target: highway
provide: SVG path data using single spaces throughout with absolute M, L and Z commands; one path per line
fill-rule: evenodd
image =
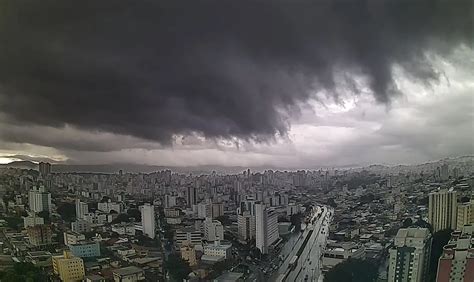
M 281 281 L 284 276 L 287 278 L 283 281 L 317 281 L 320 274 L 320 263 L 321 249 L 325 248 L 328 231 L 329 214 L 327 208 L 325 207 L 322 213 L 320 208 L 316 208 L 314 215 L 313 213 L 314 224 L 308 223 L 305 230 L 299 238 L 292 248 L 290 253 L 286 257 L 278 272 Z M 298 259 L 296 266 L 293 270 L 288 270 L 289 263 L 293 256 L 297 255 L 298 251 L 303 244 L 307 236 L 310 236 Z M 319 219 L 317 216 L 321 213 Z

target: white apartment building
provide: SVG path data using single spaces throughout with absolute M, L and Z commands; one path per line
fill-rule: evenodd
M 451 189 L 449 190 L 443 189 L 429 194 L 429 204 L 428 219 L 433 228 L 433 232 L 449 228 L 453 230 L 457 228 L 457 193 Z
M 204 255 L 209 256 L 216 257 L 220 257 L 224 259 L 230 258 L 231 254 L 231 249 L 232 245 L 230 244 L 223 244 L 219 241 L 215 241 L 213 244 L 206 244 L 204 247 Z
M 45 191 L 44 185 L 39 187 L 40 188 L 34 187 L 29 191 L 28 196 L 29 204 L 29 208 L 31 212 L 38 213 L 42 211 L 46 211 L 51 212 L 51 194 Z
M 76 218 L 79 219 L 85 219 L 86 215 L 87 214 L 89 213 L 88 206 L 88 204 L 80 201 L 80 199 L 76 199 L 75 204 L 76 214 Z
M 412 282 L 425 281 L 429 270 L 429 264 L 431 249 L 431 242 L 432 240 L 430 232 L 427 228 L 401 228 L 398 232 L 395 238 L 394 245 L 389 251 L 389 264 L 388 281 Z
M 260 250 L 262 254 L 266 254 L 269 252 L 269 248 L 274 242 L 278 240 L 279 236 L 278 230 L 277 213 L 272 210 L 267 208 L 265 204 L 259 203 L 255 205 L 256 221 L 256 247 Z
M 155 213 L 154 206 L 147 203 L 140 207 L 141 208 L 141 212 L 143 231 L 144 235 L 148 236 L 150 238 L 154 239 L 155 237 Z
M 246 211 L 241 214 L 238 215 L 238 230 L 239 240 L 243 242 L 247 242 L 247 241 L 255 238 L 256 234 L 256 223 L 255 216 L 251 215 L 249 211 Z
M 206 241 L 210 241 L 223 240 L 224 238 L 224 230 L 223 226 L 220 221 L 216 220 L 214 220 L 211 218 L 206 218 L 203 224 L 204 234 L 204 238 Z

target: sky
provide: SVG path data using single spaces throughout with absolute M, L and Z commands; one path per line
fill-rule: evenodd
M 131 163 L 170 166 L 212 165 L 299 168 L 373 164 L 411 164 L 474 153 L 474 77 L 473 12 L 472 1 L 457 0 L 451 1 L 350 1 L 327 0 L 313 1 L 64 1 L 55 0 L 37 1 L 7 0 L 0 3 L 0 156 L 0 163 L 15 160 L 49 161 L 79 164 Z

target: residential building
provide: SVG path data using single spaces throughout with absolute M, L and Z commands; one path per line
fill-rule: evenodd
M 89 214 L 88 205 L 87 203 L 81 202 L 80 198 L 75 200 L 76 218 L 79 219 L 86 219 L 86 215 Z
M 99 202 L 98 205 L 98 210 L 100 210 L 104 212 L 109 213 L 112 211 L 114 211 L 119 214 L 123 212 L 123 206 L 121 203 L 107 202 Z
M 84 234 L 79 233 L 72 231 L 67 231 L 63 233 L 64 240 L 64 244 L 67 246 L 69 246 L 73 244 L 76 244 L 86 239 Z
M 417 282 L 418 281 L 426 281 L 429 269 L 429 264 L 431 249 L 431 242 L 432 240 L 430 232 L 427 228 L 403 228 L 398 231 L 394 241 L 394 246 L 389 251 L 389 264 L 388 281 L 402 282 L 409 281 Z
M 51 194 L 48 192 L 46 192 L 44 186 L 40 186 L 39 188 L 35 187 L 34 187 L 29 191 L 28 196 L 29 204 L 29 208 L 31 212 L 38 213 L 44 211 L 50 212 L 51 210 Z
M 266 254 L 269 252 L 269 248 L 274 242 L 278 240 L 279 236 L 278 231 L 277 213 L 273 210 L 267 208 L 265 204 L 260 203 L 255 205 L 256 217 L 256 247 L 260 250 L 262 254 Z
M 224 216 L 224 205 L 221 201 L 220 203 L 213 203 L 212 206 L 212 218 L 216 218 L 222 216 Z
M 443 253 L 439 259 L 437 276 L 436 281 L 439 282 L 452 282 L 456 281 L 463 282 L 474 281 L 474 225 L 465 225 L 461 230 L 457 230 L 452 233 L 451 238 L 447 245 L 444 246 Z
M 83 259 L 78 257 L 73 256 L 70 251 L 64 251 L 63 255 L 57 256 L 52 257 L 53 270 L 55 274 L 59 275 L 60 279 L 65 282 L 73 282 L 80 281 L 84 278 L 85 274 L 84 265 Z
M 143 234 L 150 238 L 154 239 L 155 237 L 155 213 L 154 206 L 149 204 L 150 203 L 147 203 L 140 207 L 141 209 L 141 213 L 143 230 Z
M 451 189 L 449 190 L 443 189 L 429 194 L 429 204 L 428 219 L 433 228 L 433 232 L 445 229 L 453 229 L 453 230 L 457 228 L 457 193 Z
M 469 201 L 471 202 L 463 203 L 458 203 L 457 212 L 457 226 L 456 230 L 463 230 L 461 229 L 465 226 L 463 225 L 469 225 L 474 224 L 474 200 Z
M 114 282 L 130 282 L 141 281 L 145 280 L 145 275 L 144 270 L 138 267 L 134 266 L 127 266 L 129 267 L 118 268 L 120 269 L 115 269 L 112 271 L 114 279 Z
M 40 162 L 39 165 L 39 172 L 42 177 L 44 177 L 50 174 L 51 172 L 51 164 L 49 163 L 44 162 Z
M 254 215 L 251 215 L 249 211 L 246 211 L 242 213 L 244 214 L 239 214 L 238 217 L 238 228 L 239 240 L 243 242 L 246 242 L 252 239 L 254 239 L 256 234 L 255 217 Z
M 209 203 L 199 203 L 197 206 L 197 212 L 198 218 L 203 218 L 212 217 L 212 205 Z
M 75 232 L 80 233 L 90 232 L 91 230 L 91 225 L 88 221 L 81 219 L 77 219 L 76 221 L 72 222 L 71 223 L 71 230 Z
M 223 226 L 220 221 L 216 220 L 214 220 L 211 218 L 206 218 L 203 225 L 204 229 L 204 239 L 207 241 L 223 240 L 224 238 L 224 230 Z
M 83 258 L 88 257 L 99 257 L 100 255 L 100 246 L 99 242 L 89 241 L 81 241 L 79 242 L 74 244 L 70 244 L 69 247 L 70 250 L 73 255 L 79 257 Z
M 191 244 L 195 246 L 199 245 L 202 246 L 202 234 L 200 231 L 196 231 L 191 229 L 184 229 L 180 230 L 177 230 L 175 234 L 176 247 L 177 246 L 178 247 L 182 246 L 183 243 L 187 241 L 191 243 Z
M 42 224 L 40 225 L 31 226 L 27 228 L 27 232 L 30 244 L 36 247 L 46 245 L 52 244 L 52 233 L 51 226 L 49 225 Z
M 166 208 L 170 208 L 176 206 L 176 196 L 166 195 L 165 196 L 164 203 L 164 207 Z
M 188 186 L 187 189 L 187 203 L 189 207 L 193 207 L 192 206 L 197 204 L 198 200 L 197 194 L 196 187 L 192 186 Z
M 112 225 L 112 231 L 117 233 L 120 235 L 125 235 L 134 236 L 136 231 L 135 225 L 132 223 L 119 223 L 121 224 L 116 224 Z
M 37 215 L 33 213 L 33 215 L 29 215 L 29 216 L 23 218 L 24 226 L 24 228 L 27 228 L 31 226 L 39 225 L 44 224 L 44 220 L 42 217 L 36 216 Z

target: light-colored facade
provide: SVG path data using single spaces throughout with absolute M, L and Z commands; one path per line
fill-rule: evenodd
M 230 258 L 232 245 L 230 244 L 223 244 L 219 241 L 216 241 L 212 244 L 206 244 L 204 247 L 204 255 L 215 257 L 220 257 L 224 259 Z
M 465 282 L 474 281 L 474 225 L 466 225 L 460 230 L 454 231 L 451 236 L 451 238 L 447 245 L 443 247 L 443 253 L 439 259 L 437 276 L 436 281 L 439 282 Z
M 72 222 L 71 223 L 71 229 L 73 232 L 82 233 L 88 232 L 91 231 L 91 225 L 89 222 L 82 219 L 77 219 L 76 221 Z
M 204 239 L 207 241 L 223 240 L 224 238 L 224 230 L 223 226 L 220 221 L 216 220 L 214 220 L 211 218 L 206 218 L 203 225 L 204 233 Z
M 431 240 L 432 242 L 430 231 L 426 228 L 401 228 L 398 232 L 395 238 L 394 245 L 389 251 L 389 264 L 388 281 L 401 282 L 422 282 L 426 280 L 429 269 L 429 262 L 431 250 Z
M 464 226 L 465 225 L 469 225 L 474 224 L 474 200 L 469 201 L 471 202 L 464 203 L 460 203 L 458 204 L 457 213 L 457 226 L 456 230 L 462 230 Z
M 147 203 L 142 206 L 141 207 L 142 224 L 143 228 L 143 233 L 148 237 L 154 239 L 155 237 L 155 213 L 154 206 Z
M 182 245 L 180 249 L 181 257 L 183 260 L 187 261 L 190 266 L 194 266 L 197 265 L 196 252 L 194 246 L 194 245 L 188 243 L 187 245 L 186 243 Z
M 37 225 L 44 224 L 44 219 L 34 214 L 23 218 L 24 224 L 24 228 L 26 228 Z
M 53 270 L 55 274 L 59 275 L 60 279 L 65 282 L 72 282 L 81 281 L 85 275 L 84 264 L 82 259 L 78 257 L 73 256 L 70 251 L 64 251 L 63 255 L 57 256 L 52 257 Z
M 68 231 L 63 233 L 64 240 L 64 244 L 67 246 L 69 246 L 73 244 L 76 244 L 80 242 L 85 240 L 85 235 L 77 232 L 72 231 Z
M 442 190 L 429 194 L 429 204 L 428 219 L 433 228 L 433 232 L 445 229 L 453 229 L 453 230 L 457 228 L 457 195 L 456 191 L 443 189 Z
M 224 204 L 222 203 L 213 203 L 212 206 L 212 218 L 216 218 L 222 216 L 224 216 Z
M 114 211 L 118 213 L 119 214 L 123 212 L 123 205 L 119 203 L 109 202 L 99 202 L 98 205 L 98 210 L 100 210 L 104 212 L 109 213 L 112 211 Z
M 177 230 L 175 234 L 175 239 L 177 247 L 181 247 L 186 241 L 190 242 L 192 245 L 197 246 L 199 245 L 202 246 L 202 234 L 200 231 L 190 230 L 182 229 L 184 230 Z
M 83 202 L 82 203 L 80 199 L 76 199 L 75 202 L 76 214 L 76 218 L 79 219 L 85 219 L 87 214 L 89 213 L 88 206 L 88 204 Z
M 279 238 L 277 218 L 277 213 L 272 210 L 267 208 L 265 204 L 260 203 L 255 205 L 256 221 L 256 247 L 260 250 L 262 254 L 267 254 L 269 251 L 269 247 Z
M 341 243 L 332 243 L 327 245 L 324 253 L 322 259 L 322 266 L 324 270 L 328 270 L 340 263 L 350 258 L 357 259 L 361 259 L 365 257 L 365 249 L 361 246 L 355 243 L 351 242 L 343 242 Z
M 46 192 L 44 186 L 42 186 L 38 188 L 37 187 L 33 187 L 29 192 L 28 194 L 29 208 L 31 212 L 38 213 L 44 211 L 52 212 L 51 211 L 51 194 L 48 192 Z

